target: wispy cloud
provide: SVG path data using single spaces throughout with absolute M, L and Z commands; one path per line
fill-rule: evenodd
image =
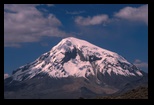
M 81 14 L 86 12 L 84 11 L 74 11 L 72 12 L 66 11 L 66 14 L 76 15 Z
M 54 6 L 54 4 L 45 4 L 50 7 Z
M 53 14 L 51 13 L 46 17 L 44 17 L 42 12 L 41 12 L 35 7 L 40 5 L 38 4 L 5 4 L 4 7 L 4 46 L 7 47 L 19 47 L 20 45 L 20 43 L 29 42 L 36 42 L 42 39 L 41 38 L 41 37 L 46 36 L 50 36 L 63 37 L 68 35 L 68 34 L 58 28 L 62 25 L 62 24 L 58 18 Z M 7 12 L 10 11 L 12 12 Z
M 143 68 L 148 69 L 148 63 L 144 62 L 140 61 L 142 60 L 136 59 L 133 64 L 137 66 L 139 68 Z
M 9 76 L 9 74 L 4 74 L 4 79 L 8 78 Z
M 108 15 L 104 14 L 100 14 L 102 15 L 99 15 L 91 17 L 90 16 L 86 17 L 79 16 L 75 18 L 75 22 L 79 25 L 87 26 L 92 25 L 97 25 L 102 24 L 102 23 L 107 21 L 108 19 Z
M 132 21 L 140 21 L 146 23 L 148 26 L 148 4 L 141 6 L 137 8 L 133 7 L 126 7 L 122 9 L 118 12 L 114 14 L 114 16 L 120 18 Z
M 34 4 L 37 5 L 45 5 L 49 7 L 56 6 L 53 4 Z

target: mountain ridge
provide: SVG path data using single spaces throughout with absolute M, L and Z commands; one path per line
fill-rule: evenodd
M 35 61 L 20 67 L 13 71 L 12 75 L 4 80 L 4 87 L 5 91 L 4 93 L 6 97 L 13 97 L 10 92 L 10 91 L 18 91 L 18 98 L 24 94 L 27 96 L 24 98 L 32 97 L 37 97 L 32 95 L 29 91 L 33 91 L 35 88 L 35 94 L 43 94 L 39 92 L 46 94 L 40 98 L 43 98 L 49 96 L 49 98 L 55 98 L 56 96 L 46 93 L 47 90 L 54 94 L 58 93 L 57 98 L 59 97 L 65 98 L 66 94 L 68 94 L 68 99 L 73 93 L 76 98 L 81 96 L 92 97 L 98 94 L 102 95 L 108 94 L 112 94 L 122 90 L 126 91 L 136 86 L 148 81 L 148 75 L 142 71 L 134 65 L 130 63 L 120 55 L 116 53 L 99 47 L 88 42 L 87 41 L 71 37 L 67 38 L 63 39 L 49 51 L 43 54 L 35 60 Z M 62 92 L 63 96 L 59 96 Z M 41 84 L 40 81 L 45 81 Z M 14 87 L 19 87 L 14 90 Z M 125 89 L 126 86 L 129 89 Z
M 43 72 L 49 73 L 52 77 L 66 77 L 70 75 L 72 76 L 77 74 L 80 76 L 81 74 L 84 78 L 85 76 L 85 72 L 79 73 L 81 72 L 75 73 L 74 74 L 72 70 L 68 70 L 70 66 L 71 66 L 77 69 L 76 72 L 82 69 L 84 69 L 84 66 L 80 65 L 79 64 L 79 63 L 87 66 L 86 69 L 89 68 L 91 69 L 91 73 L 93 76 L 95 71 L 92 71 L 93 65 L 94 65 L 92 61 L 98 62 L 97 63 L 97 65 L 102 65 L 106 63 L 106 59 L 105 59 L 106 57 L 108 61 L 107 62 L 116 66 L 119 66 L 115 64 L 121 63 L 125 63 L 125 65 L 135 67 L 135 69 L 138 70 L 135 66 L 131 64 L 121 56 L 116 53 L 109 51 L 104 49 L 98 50 L 99 47 L 96 46 L 91 44 L 91 43 L 71 37 L 63 39 L 62 40 L 48 52 L 43 54 L 37 59 L 33 62 L 28 65 L 27 65 L 20 67 L 15 71 L 13 71 L 13 73 L 14 75 L 22 69 L 22 72 L 26 71 L 30 66 L 33 66 L 29 72 L 29 73 L 34 72 L 36 72 L 36 74 L 42 71 L 42 70 L 38 70 L 44 68 L 44 70 Z M 122 75 L 136 75 L 136 74 L 141 76 L 143 74 L 139 71 L 134 72 L 136 73 L 131 73 L 131 72 L 126 70 L 121 72 L 120 70 L 119 71 L 119 72 L 115 70 L 114 73 Z M 63 74 L 55 71 L 58 74 L 57 76 L 51 73 L 55 72 L 54 71 L 50 72 L 49 71 L 50 68 L 55 69 L 62 69 Z M 107 70 L 108 74 L 109 74 L 114 70 Z M 32 78 L 35 74 L 33 74 L 28 78 Z M 54 67 L 58 65 L 58 64 L 62 64 L 56 68 Z M 51 65 L 49 66 L 45 65 L 48 64 L 51 63 Z M 103 73 L 107 72 L 104 69 Z M 104 58 L 104 60 L 100 60 L 102 59 L 103 56 Z M 103 70 L 103 66 L 102 68 L 100 67 L 101 70 Z M 47 72 L 46 68 L 47 69 L 49 70 Z M 21 79 L 17 79 L 15 80 L 19 80 Z M 90 50 L 86 50 L 89 49 L 90 47 Z M 115 60 L 119 59 L 118 60 L 118 61 Z M 121 68 L 118 68 L 121 69 L 122 70 Z

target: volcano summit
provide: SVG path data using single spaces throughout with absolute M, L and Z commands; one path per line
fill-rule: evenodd
M 13 98 L 18 99 L 22 98 L 35 99 L 46 98 L 44 99 L 71 98 L 80 98 L 78 97 L 92 98 L 100 95 L 103 96 L 111 94 L 121 93 L 134 88 L 140 85 L 148 84 L 148 75 L 144 72 L 131 63 L 129 63 L 126 59 L 114 52 L 101 48 L 90 43 L 84 40 L 79 39 L 72 37 L 67 38 L 63 39 L 55 46 L 49 51 L 45 53 L 38 58 L 33 62 L 20 67 L 13 71 L 12 75 L 4 80 L 4 98 Z

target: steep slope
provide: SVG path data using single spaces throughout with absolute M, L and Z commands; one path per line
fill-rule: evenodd
M 44 78 L 49 78 L 48 81 L 54 81 L 51 83 L 55 83 L 57 80 L 57 84 L 62 83 L 59 81 L 67 80 L 67 83 L 66 81 L 59 87 L 65 87 L 64 90 L 58 89 L 61 91 L 67 91 L 70 87 L 74 87 L 74 85 L 76 85 L 76 89 L 72 92 L 80 93 L 84 93 L 82 95 L 88 94 L 88 93 L 92 95 L 99 94 L 111 94 L 116 92 L 124 88 L 126 84 L 130 84 L 134 86 L 138 84 L 139 83 L 146 82 L 147 78 L 146 73 L 142 73 L 136 66 L 130 63 L 125 59 L 121 56 L 114 52 L 112 52 L 94 45 L 86 41 L 71 37 L 70 37 L 63 39 L 55 46 L 48 52 L 42 55 L 37 59 L 33 62 L 20 67 L 17 69 L 13 71 L 12 76 L 11 76 L 4 81 L 5 85 L 5 91 L 8 91 L 13 87 L 23 86 L 23 89 L 26 89 L 26 85 L 27 87 L 31 81 L 35 81 L 33 85 L 35 89 L 37 85 L 39 80 L 45 81 L 46 79 Z M 40 87 L 44 87 L 44 89 L 49 89 L 47 88 L 49 84 L 42 83 Z M 60 85 L 56 85 L 51 88 L 50 86 L 50 90 Z M 73 81 L 81 81 L 77 84 L 71 81 Z M 136 81 L 141 81 L 137 83 L 133 82 Z M 38 92 L 37 88 L 36 90 L 36 94 Z
M 58 78 L 72 76 L 81 77 L 85 77 L 85 78 L 90 75 L 97 75 L 98 70 L 99 71 L 103 74 L 108 73 L 110 76 L 112 72 L 113 73 L 117 75 L 132 76 L 142 76 L 142 73 L 132 64 L 131 64 L 121 56 L 116 53 L 100 48 L 85 41 L 77 39 L 77 38 L 70 37 L 64 39 L 54 47 L 48 52 L 42 55 L 37 59 L 33 62 L 19 68 L 13 72 L 13 76 L 14 80 L 23 81 L 21 80 L 29 79 L 42 72 L 47 73 L 52 77 L 54 77 Z

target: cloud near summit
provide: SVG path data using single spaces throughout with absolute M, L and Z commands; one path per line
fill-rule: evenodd
M 4 74 L 4 79 L 8 78 L 9 76 L 9 74 Z
M 99 15 L 91 17 L 90 16 L 86 17 L 79 16 L 75 18 L 75 22 L 79 25 L 87 26 L 90 25 L 97 25 L 107 21 L 108 19 L 108 15 L 104 14 L 100 14 L 102 15 Z
M 148 63 L 146 62 L 144 62 L 138 59 L 136 59 L 133 64 L 139 68 L 144 69 L 146 70 L 144 71 L 148 71 Z
M 94 12 L 91 16 L 90 13 L 83 9 L 81 10 L 71 10 L 65 11 L 62 9 L 58 8 L 58 6 L 51 4 L 4 4 L 4 47 L 20 47 L 22 42 L 23 43 L 38 42 L 45 37 L 65 37 L 73 35 L 71 33 L 67 33 L 67 31 L 74 33 L 82 33 L 86 32 L 86 34 L 96 33 L 96 30 L 95 25 L 96 27 L 102 24 L 105 26 L 109 25 L 113 22 L 113 24 L 115 24 L 113 21 L 117 20 L 133 21 L 131 22 L 137 21 L 145 23 L 148 25 L 148 5 L 143 5 L 139 7 L 125 7 L 116 12 L 115 11 L 111 12 L 112 15 L 101 13 L 98 15 Z M 76 32 L 77 28 L 80 28 L 78 27 L 71 27 L 75 24 L 74 23 L 78 25 L 79 26 L 84 26 L 87 28 L 82 27 L 82 31 Z M 53 12 L 52 13 L 52 8 L 57 9 L 57 14 Z M 88 28 L 86 26 L 93 26 L 92 29 L 86 30 Z M 97 31 L 97 32 L 102 33 L 102 31 Z M 119 21 L 115 23 L 117 24 L 121 21 Z M 49 11 L 47 12 L 42 12 L 44 11 Z M 75 18 L 72 16 L 76 16 Z M 71 17 L 73 17 L 73 21 L 72 19 Z M 69 21 L 66 20 L 68 19 Z
M 119 18 L 128 20 L 133 21 L 138 21 L 146 23 L 148 26 L 148 4 L 141 6 L 137 8 L 133 7 L 126 7 L 122 9 L 118 12 L 114 14 L 114 16 Z
M 20 45 L 20 43 L 29 42 L 36 42 L 40 40 L 42 36 L 53 36 L 62 37 L 67 36 L 67 33 L 66 33 L 58 28 L 62 25 L 62 24 L 60 20 L 53 14 L 51 13 L 46 17 L 44 17 L 42 12 L 39 11 L 36 7 L 40 5 L 38 4 L 5 4 L 4 7 L 4 46 L 7 47 L 19 47 Z M 54 6 L 52 5 L 46 5 L 49 6 Z
M 110 20 L 110 22 L 117 19 L 117 18 L 120 19 L 125 19 L 125 20 L 134 22 L 136 21 L 146 23 L 144 24 L 148 25 L 148 4 L 144 5 L 143 5 L 139 7 L 125 7 L 121 9 L 117 12 L 113 12 L 113 15 L 110 19 L 108 15 L 109 14 L 103 14 L 92 16 L 94 17 L 88 16 L 89 17 L 77 16 L 75 19 L 75 23 L 79 25 L 86 26 L 94 25 L 98 25 L 108 21 L 109 22 Z

